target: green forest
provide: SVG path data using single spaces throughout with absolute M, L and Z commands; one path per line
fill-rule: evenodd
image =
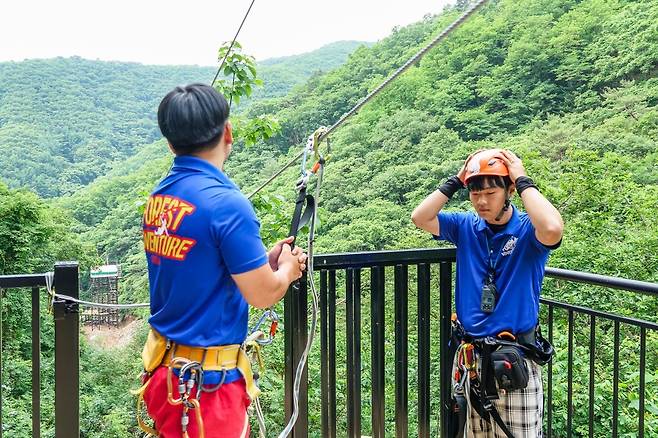
M 566 226 L 562 246 L 549 258 L 549 266 L 658 283 L 658 3 L 647 0 L 497 0 L 489 3 L 331 136 L 331 158 L 327 165 L 319 209 L 316 253 L 435 247 L 436 243 L 410 223 L 411 210 L 429 193 L 459 169 L 470 152 L 483 148 L 507 148 L 517 153 L 542 192 L 560 210 Z M 139 207 L 153 186 L 167 173 L 172 159 L 155 123 L 156 104 L 175 84 L 211 80 L 214 68 L 145 66 L 71 58 L 0 64 L 0 274 L 44 272 L 57 260 L 78 259 L 84 270 L 105 260 L 122 264 L 121 303 L 148 301 Z M 256 68 L 265 85 L 232 109 L 246 119 L 270 116 L 281 126 L 276 135 L 251 145 L 238 140 L 225 170 L 247 194 L 300 151 L 309 135 L 319 127 L 331 125 L 463 12 L 469 2 L 461 1 L 437 15 L 395 30 L 376 44 L 344 42 L 303 57 L 284 58 L 261 63 Z M 140 350 L 147 324 L 126 349 L 104 350 L 82 343 L 81 428 L 84 437 L 138 436 L 130 390 L 137 386 Z M 30 329 L 26 290 L 3 291 L 3 434 L 20 437 L 30 435 Z M 658 323 L 658 300 L 652 297 L 546 279 L 543 295 L 561 301 Z M 264 238 L 269 244 L 286 235 L 299 169 L 294 165 L 252 200 L 260 216 Z M 637 436 L 638 332 L 630 329 L 623 332 L 619 428 L 623 437 Z M 612 389 L 610 362 L 613 349 L 610 323 L 597 326 L 596 437 L 609 436 Z M 263 400 L 270 432 L 283 428 L 283 336 L 267 349 Z M 575 394 L 574 436 L 587 436 L 589 328 L 585 318 L 576 330 Z M 554 436 L 566 436 L 566 313 L 555 317 L 556 375 L 553 426 Z M 658 333 L 647 332 L 645 436 L 658 436 Z M 43 316 L 43 434 L 54 437 L 52 348 L 52 318 Z M 393 345 L 387 345 L 386 430 L 394 431 Z M 363 435 L 369 435 L 370 382 L 362 383 Z M 337 376 L 345 376 L 344 331 L 338 332 Z M 309 360 L 309 380 L 319 382 L 319 349 L 316 344 Z M 452 199 L 449 209 L 470 210 L 466 191 Z M 339 380 L 338 418 L 345 418 L 345 381 Z M 309 408 L 310 431 L 319 431 L 319 409 Z M 319 385 L 309 385 L 310 407 L 319 405 Z M 410 370 L 410 420 L 414 415 L 414 370 Z M 364 324 L 363 357 L 369 357 L 369 326 Z M 415 327 L 415 299 L 410 295 L 409 325 Z M 368 321 L 369 301 L 364 292 L 362 318 Z M 393 313 L 392 302 L 386 304 L 387 322 Z M 410 338 L 410 364 L 417 355 Z M 344 299 L 336 304 L 344 321 Z M 432 357 L 437 357 L 438 345 L 432 345 Z
M 217 70 L 212 67 L 184 66 L 148 66 L 130 63 L 92 61 L 79 58 L 57 58 L 53 59 L 0 63 L 0 153 L 4 157 L 0 164 L 0 176 L 10 187 L 28 187 L 41 196 L 49 198 L 74 193 L 142 149 L 143 145 L 151 143 L 160 138 L 156 117 L 157 106 L 163 95 L 174 86 L 194 82 L 210 82 Z M 310 53 L 294 56 L 265 60 L 259 67 L 259 75 L 265 85 L 255 96 L 270 97 L 283 95 L 312 76 L 331 69 L 343 63 L 349 54 L 362 43 L 352 41 L 345 41 L 328 45 Z

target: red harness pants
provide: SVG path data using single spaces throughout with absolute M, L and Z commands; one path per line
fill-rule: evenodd
M 205 438 L 238 438 L 249 437 L 249 425 L 247 411 L 250 401 L 247 394 L 244 378 L 231 383 L 224 384 L 214 392 L 202 393 L 200 402 Z M 149 415 L 154 421 L 161 438 L 182 438 L 181 418 L 183 411 L 183 405 L 172 405 L 168 402 L 167 367 L 161 366 L 154 371 L 144 393 L 144 401 Z M 196 417 L 196 413 L 190 408 L 188 432 L 190 438 L 196 438 L 200 437 Z M 178 385 L 178 378 L 172 374 L 172 387 L 175 391 Z M 178 394 L 174 393 L 174 398 L 178 398 Z M 196 395 L 196 388 L 191 392 Z

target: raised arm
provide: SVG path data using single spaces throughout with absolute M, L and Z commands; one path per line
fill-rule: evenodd
M 417 227 L 434 235 L 439 235 L 440 231 L 439 226 L 439 222 L 437 216 L 439 212 L 449 200 L 450 198 L 437 189 L 424 199 L 413 211 L 411 217 L 412 221 Z
M 474 154 L 471 154 L 466 160 L 458 174 L 450 178 L 436 190 L 424 199 L 414 210 L 411 217 L 412 221 L 417 227 L 426 231 L 434 235 L 439 235 L 440 231 L 440 225 L 437 217 L 439 213 L 455 192 L 464 187 L 463 182 L 466 171 L 466 167 L 469 161 Z
M 564 224 L 561 216 L 558 210 L 541 194 L 532 181 L 528 177 L 521 161 L 515 154 L 507 150 L 502 151 L 504 164 L 508 167 L 510 177 L 515 184 L 530 219 L 535 229 L 535 233 L 538 240 L 543 244 L 549 246 L 555 245 L 562 239 Z

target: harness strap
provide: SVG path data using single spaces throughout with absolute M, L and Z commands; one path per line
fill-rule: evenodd
M 237 368 L 245 380 L 247 392 L 252 401 L 259 396 L 261 392 L 256 384 L 251 366 L 251 363 L 244 349 L 241 345 L 237 344 L 204 348 L 200 347 L 193 347 L 172 343 L 171 347 L 165 352 L 162 364 L 170 366 L 172 360 L 176 357 L 182 357 L 192 361 L 199 362 L 204 371 L 226 371 Z
M 144 394 L 151 380 L 147 380 L 140 388 L 130 392 L 134 395 L 137 395 L 137 402 L 136 407 L 138 427 L 146 433 L 155 437 L 160 436 L 157 430 L 147 424 L 144 420 L 141 414 L 144 403 Z
M 514 438 L 514 436 L 502 419 L 492 401 L 485 396 L 480 385 L 480 381 L 476 374 L 475 378 L 471 378 L 470 385 L 470 396 L 469 398 L 473 408 L 484 420 L 489 421 L 491 417 L 507 437 L 508 438 Z
M 200 370 L 198 395 L 201 394 L 203 380 L 202 371 L 227 371 L 237 368 L 245 380 L 247 393 L 251 400 L 256 400 L 261 393 L 255 381 L 250 361 L 243 346 L 238 344 L 202 348 L 177 344 L 167 340 L 151 327 L 142 354 L 143 363 L 147 374 L 151 372 L 161 365 L 165 365 L 169 368 L 168 372 L 167 383 L 170 384 L 170 376 L 174 368 L 181 368 L 181 374 L 185 366 L 192 363 L 197 364 Z M 142 418 L 143 395 L 151 380 L 147 380 L 144 385 L 132 393 L 138 396 L 137 405 L 137 417 L 139 426 L 144 432 L 158 437 L 158 431 L 147 425 Z M 200 415 L 200 409 L 195 409 L 198 423 L 203 424 Z M 187 410 L 196 408 L 198 406 L 185 406 L 184 419 L 187 415 Z M 191 399 L 189 403 L 198 404 L 198 399 Z M 179 399 L 173 401 L 177 403 L 183 402 Z
M 238 350 L 242 347 L 238 344 L 229 345 L 218 347 L 206 347 L 208 348 L 193 347 L 172 343 L 172 347 L 165 353 L 162 363 L 168 366 L 175 357 L 183 357 L 191 361 L 199 362 L 205 371 L 219 371 L 233 369 L 237 367 Z
M 300 189 L 296 201 L 290 228 L 289 236 L 296 238 L 300 230 L 309 223 L 312 217 L 314 216 L 316 207 L 314 197 L 306 192 L 306 185 L 304 184 Z M 294 240 L 290 247 L 294 246 Z
M 516 342 L 497 338 L 474 339 L 468 335 L 457 318 L 453 314 L 451 344 L 461 343 L 456 349 L 457 356 L 456 361 L 459 366 L 463 367 L 464 380 L 469 380 L 469 389 L 470 395 L 469 399 L 473 409 L 486 421 L 493 419 L 498 426 L 508 438 L 515 437 L 504 422 L 492 401 L 499 398 L 490 356 L 495 347 L 502 345 L 513 345 L 524 348 Z M 474 358 L 474 343 L 479 346 L 481 368 L 478 374 Z M 461 417 L 459 430 L 463 430 L 463 425 Z M 507 335 L 514 338 L 511 333 L 503 332 Z M 528 340 L 529 335 L 523 337 Z

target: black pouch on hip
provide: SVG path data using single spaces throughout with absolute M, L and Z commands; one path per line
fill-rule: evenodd
M 512 391 L 526 388 L 529 380 L 529 372 L 523 355 L 519 348 L 513 346 L 505 345 L 490 354 L 491 362 L 498 385 L 498 388 L 508 391 Z

